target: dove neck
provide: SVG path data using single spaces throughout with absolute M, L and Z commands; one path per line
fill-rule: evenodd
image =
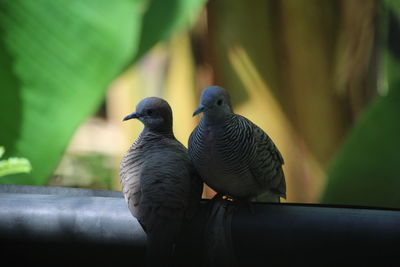
M 150 127 L 146 126 L 143 130 L 142 132 L 143 136 L 145 134 L 150 133 L 158 135 L 163 135 L 161 136 L 167 137 L 174 138 L 173 130 L 172 129 L 172 125 L 169 127 Z
M 222 124 L 229 120 L 231 114 L 220 114 L 222 113 L 215 115 L 211 115 L 206 113 L 202 116 L 202 120 L 203 120 L 205 124 L 210 125 L 217 125 Z

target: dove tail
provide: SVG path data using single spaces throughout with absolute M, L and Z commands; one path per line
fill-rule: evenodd
M 155 224 L 147 235 L 147 245 L 146 262 L 146 266 L 152 267 L 161 266 L 173 266 L 173 258 L 175 243 L 178 231 L 180 226 L 178 222 L 174 219 L 170 219 L 170 220 Z

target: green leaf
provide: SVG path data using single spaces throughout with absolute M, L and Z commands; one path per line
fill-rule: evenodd
M 207 0 L 152 0 L 143 17 L 143 26 L 141 32 L 141 41 L 138 49 L 137 58 L 141 56 L 151 48 L 155 44 L 159 41 L 169 37 L 173 31 L 178 30 L 189 23 L 198 12 L 200 8 Z
M 386 54 L 389 89 L 388 95 L 380 97 L 371 105 L 357 122 L 336 156 L 328 173 L 329 178 L 327 187 L 322 198 L 322 203 L 375 206 L 400 208 L 400 196 L 399 192 L 400 184 L 400 109 L 400 79 L 398 75 L 400 71 L 400 63 L 391 54 Z
M 26 159 L 22 158 L 10 158 L 7 160 L 1 160 L 0 163 L 0 177 L 3 176 L 12 174 L 23 173 L 29 173 L 31 170 L 31 166 L 30 162 Z
M 5 151 L 4 147 L 0 146 L 0 159 L 2 157 Z
M 16 157 L 23 156 L 29 158 L 34 168 L 29 175 L 3 177 L 1 183 L 38 184 L 45 184 L 58 163 L 73 133 L 81 122 L 93 113 L 104 98 L 105 90 L 111 81 L 129 64 L 145 52 L 158 41 L 167 37 L 176 29 L 186 25 L 193 11 L 198 10 L 204 0 L 173 0 L 169 1 L 157 0 L 121 0 L 117 1 L 101 0 L 2 0 L 0 4 L 0 68 L 2 72 L 0 79 L 0 143 L 7 146 L 6 155 Z
M 14 0 L 0 2 L 0 26 L 2 34 L 0 41 L 0 66 L 3 72 L 0 78 L 1 97 L 0 102 L 0 124 L 2 128 L 0 132 L 0 142 L 8 147 L 7 155 L 28 157 L 35 167 L 31 174 L 17 178 L 9 176 L 1 180 L 5 183 L 42 184 L 46 181 L 58 162 L 75 129 L 87 117 L 93 113 L 103 98 L 105 90 L 110 82 L 136 52 L 140 30 L 140 12 L 143 1 L 128 0 L 112 1 L 105 0 L 95 1 L 61 0 Z

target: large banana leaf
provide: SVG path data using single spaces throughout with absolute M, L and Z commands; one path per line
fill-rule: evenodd
M 192 21 L 189 19 L 193 19 L 194 15 L 198 12 L 198 10 L 206 0 L 153 0 L 143 17 L 143 25 L 141 33 L 141 39 L 136 57 L 137 58 L 142 55 L 157 42 L 170 36 L 172 32 L 180 29 Z
M 158 0 L 120 0 L 116 1 L 102 0 L 90 0 L 86 1 L 76 0 L 5 0 L 0 2 L 0 67 L 1 71 L 0 82 L 0 145 L 6 146 L 7 156 L 23 156 L 30 160 L 33 168 L 31 174 L 5 177 L 1 183 L 32 184 L 44 184 L 60 159 L 74 131 L 82 121 L 94 112 L 103 98 L 105 90 L 112 79 L 136 58 L 143 54 L 158 41 L 168 36 L 174 28 L 183 25 L 192 11 L 200 7 L 204 0 L 175 0 L 173 5 L 167 10 L 162 9 L 168 1 Z

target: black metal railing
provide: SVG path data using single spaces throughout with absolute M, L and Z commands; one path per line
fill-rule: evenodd
M 142 266 L 145 252 L 145 234 L 137 221 L 132 217 L 120 192 L 69 188 L 0 185 L 0 252 L 3 261 L 11 260 L 16 264 L 38 265 L 63 263 L 67 265 L 82 266 L 94 265 L 103 266 Z M 239 265 L 246 266 L 256 265 L 265 266 L 296 266 L 300 264 L 310 266 L 373 265 L 380 265 L 389 261 L 395 266 L 399 266 L 400 244 L 400 210 L 313 205 L 254 203 L 251 209 L 245 205 L 236 208 L 232 221 L 232 233 L 233 245 Z M 186 227 L 182 238 L 177 246 L 177 255 L 184 258 L 181 265 L 190 266 L 200 266 L 204 252 L 204 228 L 209 210 L 208 201 L 203 201 L 199 212 L 191 225 Z

